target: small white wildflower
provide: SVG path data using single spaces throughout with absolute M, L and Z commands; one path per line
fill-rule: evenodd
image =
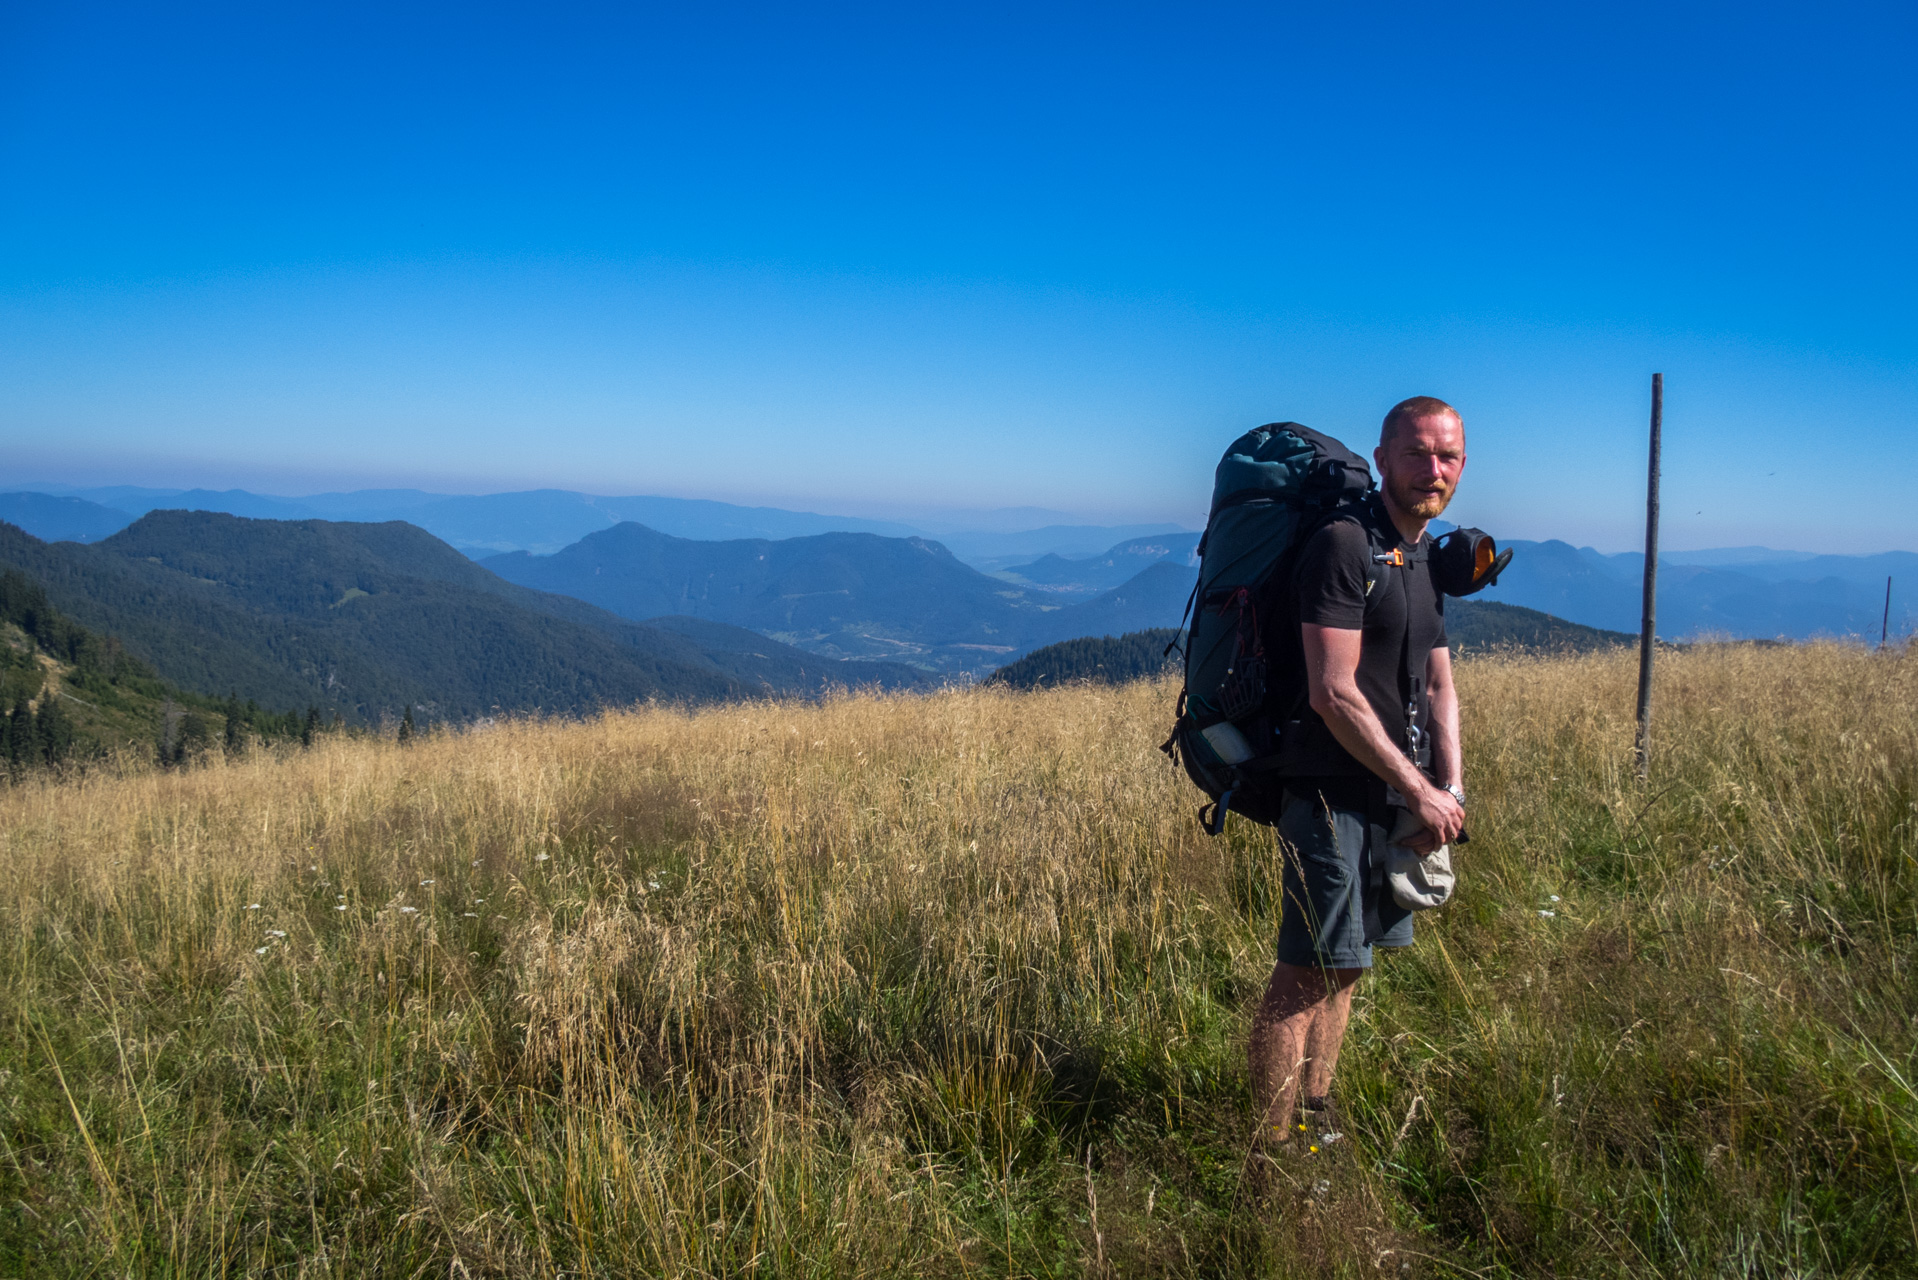
M 266 936 L 270 938 L 282 939 L 287 936 L 286 931 L 280 930 L 268 930 Z
M 653 880 L 649 880 L 648 885 L 651 890 L 658 890 L 661 886 L 660 882 L 655 879 Z
M 1549 918 L 1555 918 L 1556 914 L 1554 911 L 1541 909 L 1539 913 L 1542 917 Z
M 346 911 L 348 908 L 345 903 L 341 903 L 335 906 L 335 911 Z
M 430 886 L 436 883 L 434 879 L 426 879 L 419 882 L 421 887 Z
M 1324 1145 L 1330 1145 L 1343 1139 L 1342 1132 L 1336 1132 L 1323 1133 L 1320 1138 L 1320 1143 Z
M 541 853 L 536 856 L 536 861 L 543 862 L 549 860 L 549 854 Z
M 311 864 L 308 870 L 317 872 L 318 868 L 316 864 Z
M 1549 900 L 1554 903 L 1561 901 L 1560 896 L 1555 894 L 1549 895 Z
M 261 946 L 255 950 L 255 955 L 265 955 L 269 949 L 267 946 Z
M 478 913 L 472 912 L 465 912 L 461 914 L 466 918 L 479 918 Z
M 343 894 L 337 894 L 336 897 L 339 900 L 344 901 L 348 895 Z
M 399 909 L 402 914 L 414 914 L 418 912 L 418 908 L 410 906 L 406 906 Z
M 485 898 L 475 898 L 473 901 L 474 905 L 480 905 L 485 902 Z
M 480 860 L 476 859 L 470 864 L 474 867 L 480 866 Z
M 261 909 L 261 903 L 253 903 L 246 906 L 244 909 L 250 911 Z

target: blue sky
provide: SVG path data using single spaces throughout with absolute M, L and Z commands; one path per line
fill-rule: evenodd
M 1918 472 L 1912 227 L 1916 18 L 1911 6 L 985 7 L 784 8 L 520 6 L 70 6 L 0 10 L 0 480 L 236 486 L 286 493 L 395 483 L 458 492 L 534 487 L 677 494 L 898 517 L 933 507 L 1039 505 L 1102 520 L 1199 519 L 1219 449 L 1246 425 L 1290 417 L 1360 442 L 1402 395 L 1438 393 L 1465 410 L 1472 457 L 1454 515 L 1504 534 L 1627 548 L 1639 538 L 1649 373 L 1667 373 L 1667 545 L 1755 544 L 1832 551 L 1918 548 L 1904 493 Z

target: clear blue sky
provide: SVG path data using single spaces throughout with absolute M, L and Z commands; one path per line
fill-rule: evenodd
M 1913 168 L 1918 18 L 1912 6 L 927 7 L 233 6 L 61 4 L 0 8 L 0 482 L 202 484 L 288 493 L 395 483 L 460 492 L 532 487 L 667 493 L 896 516 L 929 506 L 1043 505 L 1098 519 L 1199 519 L 1218 451 L 1241 428 L 1283 416 L 1361 440 L 1396 398 L 1431 392 L 1464 409 L 1472 457 L 1455 515 L 1513 538 L 1557 536 L 1619 550 L 1638 540 L 1649 373 L 1667 373 L 1668 546 L 1756 543 L 1833 551 L 1918 547 L 1907 494 L 1918 474 Z

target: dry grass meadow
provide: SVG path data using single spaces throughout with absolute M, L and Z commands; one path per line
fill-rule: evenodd
M 1270 965 L 1279 852 L 1269 832 L 1237 821 L 1219 841 L 1197 830 L 1197 795 L 1159 753 L 1173 690 L 1155 684 L 628 712 L 392 742 L 345 738 L 165 774 L 134 767 L 0 789 L 0 1273 L 37 1276 L 1886 1275 L 1918 1269 L 1918 1095 L 1913 1092 L 1918 653 L 1720 646 L 1663 658 L 1651 786 L 1631 778 L 1631 656 L 1464 661 L 1473 842 L 1461 851 L 1462 895 L 1364 982 L 1339 1079 L 1344 1140 L 1282 1161 L 1272 1183 L 1247 1182 L 1246 1019 Z

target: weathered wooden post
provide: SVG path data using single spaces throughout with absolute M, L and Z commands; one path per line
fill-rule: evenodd
M 1636 713 L 1637 727 L 1635 752 L 1639 779 L 1644 782 L 1649 777 L 1649 725 L 1655 640 L 1655 606 L 1658 540 L 1659 496 L 1662 420 L 1662 373 L 1654 373 L 1652 379 L 1646 534 L 1639 676 Z

